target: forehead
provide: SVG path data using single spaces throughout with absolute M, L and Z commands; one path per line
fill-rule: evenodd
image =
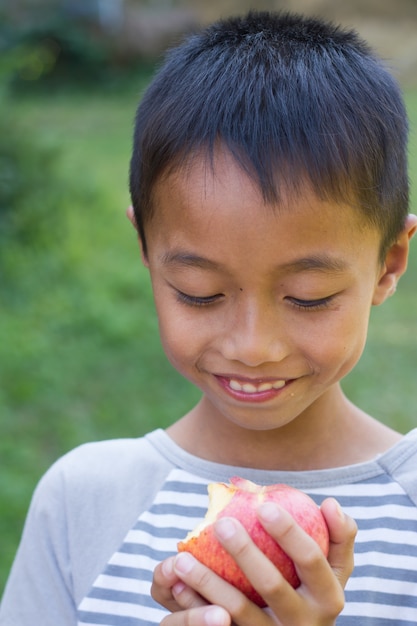
M 149 244 L 156 240 L 168 247 L 188 250 L 192 241 L 193 253 L 204 244 L 210 245 L 211 250 L 232 255 L 243 249 L 252 255 L 261 249 L 288 249 L 288 260 L 293 248 L 303 249 L 310 255 L 330 248 L 336 253 L 338 247 L 344 250 L 344 254 L 356 254 L 359 247 L 368 246 L 379 248 L 379 236 L 367 223 L 359 210 L 347 203 L 333 202 L 318 198 L 307 184 L 301 183 L 297 192 L 283 189 L 279 202 L 266 202 L 260 189 L 253 177 L 249 175 L 230 153 L 224 150 L 218 150 L 211 160 L 204 155 L 198 155 L 162 176 L 155 186 L 153 197 L 154 216 L 148 226 Z
M 266 199 L 260 182 L 252 167 L 242 158 L 231 153 L 223 144 L 219 144 L 211 153 L 208 149 L 196 152 L 174 164 L 159 176 L 153 188 L 152 195 L 153 214 L 166 209 L 165 202 L 168 196 L 180 203 L 171 204 L 171 211 L 184 210 L 198 206 L 206 207 L 210 204 L 213 208 L 217 206 L 219 217 L 226 203 L 238 205 L 241 218 L 251 209 L 256 209 L 259 213 L 278 214 L 288 211 L 295 214 L 302 205 L 304 211 L 309 206 L 317 214 L 321 211 L 328 211 L 330 206 L 335 215 L 342 210 L 351 214 L 352 222 L 364 224 L 366 220 L 355 203 L 353 190 L 348 190 L 343 201 L 339 199 L 319 198 L 306 177 L 300 175 L 295 186 L 293 182 L 286 184 L 285 171 L 282 166 L 277 177 L 276 191 L 277 198 L 273 200 Z
M 188 199 L 196 204 L 211 202 L 225 198 L 229 201 L 234 197 L 239 198 L 242 189 L 249 193 L 252 202 L 258 206 L 265 204 L 261 191 L 255 177 L 227 150 L 220 146 L 212 154 L 201 151 L 192 155 L 178 165 L 173 167 L 164 174 L 156 184 L 156 198 L 168 190 L 179 198 Z

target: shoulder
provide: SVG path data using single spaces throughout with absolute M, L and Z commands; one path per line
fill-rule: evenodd
M 417 507 L 417 474 L 416 470 L 417 464 L 417 428 L 407 434 L 392 448 L 386 453 L 379 458 L 378 463 L 384 470 L 388 474 L 402 487 L 412 501 Z
M 108 476 L 113 476 L 115 472 L 130 472 L 133 468 L 149 463 L 154 466 L 158 466 L 164 459 L 151 443 L 147 436 L 134 439 L 119 439 L 100 441 L 83 444 L 64 455 L 52 467 L 55 471 L 59 471 L 72 476 L 83 475 L 87 472 L 89 475 Z
M 71 500 L 74 505 L 79 498 L 85 506 L 86 498 L 97 500 L 101 497 L 118 499 L 127 497 L 129 502 L 136 499 L 135 494 L 143 499 L 150 490 L 162 482 L 173 465 L 151 444 L 146 436 L 135 439 L 119 439 L 87 443 L 72 450 L 56 461 L 45 474 L 39 483 L 36 493 L 48 492 L 49 496 L 57 495 Z
M 62 554 L 63 570 L 70 568 L 74 595 L 78 603 L 84 596 L 111 556 L 117 549 L 129 529 L 133 526 L 139 515 L 149 508 L 172 468 L 172 464 L 149 442 L 147 437 L 135 439 L 125 439 L 105 441 L 84 444 L 72 450 L 56 461 L 41 479 L 35 491 L 26 524 L 27 544 L 39 543 L 39 535 L 45 534 L 45 543 L 52 544 L 55 555 Z

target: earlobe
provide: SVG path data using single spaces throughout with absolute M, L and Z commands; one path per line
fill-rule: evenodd
M 409 214 L 404 227 L 394 244 L 392 244 L 387 253 L 374 293 L 372 304 L 377 305 L 382 304 L 386 299 L 394 294 L 399 280 L 406 270 L 407 267 L 410 241 L 416 232 L 417 228 L 417 216 Z

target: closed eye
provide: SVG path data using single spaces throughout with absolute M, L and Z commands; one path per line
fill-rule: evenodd
M 326 296 L 328 297 L 318 299 L 310 300 L 306 300 L 290 297 L 286 298 L 291 302 L 291 304 L 295 307 L 301 310 L 306 311 L 312 311 L 321 310 L 327 308 L 330 304 L 334 298 L 333 294 L 332 296 Z
M 179 301 L 190 306 L 201 307 L 210 305 L 215 303 L 219 301 L 223 296 L 223 294 L 217 294 L 210 296 L 203 297 L 199 296 L 192 296 L 183 292 L 177 290 L 176 294 Z

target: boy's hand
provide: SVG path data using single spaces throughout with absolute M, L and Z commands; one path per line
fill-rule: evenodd
M 163 626 L 229 626 L 233 623 L 237 626 L 308 626 L 333 626 L 344 605 L 344 587 L 353 569 L 353 548 L 356 531 L 356 523 L 343 513 L 335 500 L 327 499 L 322 505 L 321 509 L 328 525 L 330 537 L 330 548 L 327 561 L 316 543 L 298 526 L 286 511 L 271 503 L 259 507 L 259 518 L 266 530 L 271 534 L 294 561 L 301 584 L 296 590 L 292 588 L 268 559 L 253 543 L 244 529 L 236 520 L 224 518 L 215 524 L 217 537 L 236 561 L 268 605 L 268 609 L 261 609 L 251 602 L 239 591 L 212 572 L 187 553 L 182 553 L 157 566 L 155 570 L 152 594 L 154 599 L 174 613 L 162 621 Z

